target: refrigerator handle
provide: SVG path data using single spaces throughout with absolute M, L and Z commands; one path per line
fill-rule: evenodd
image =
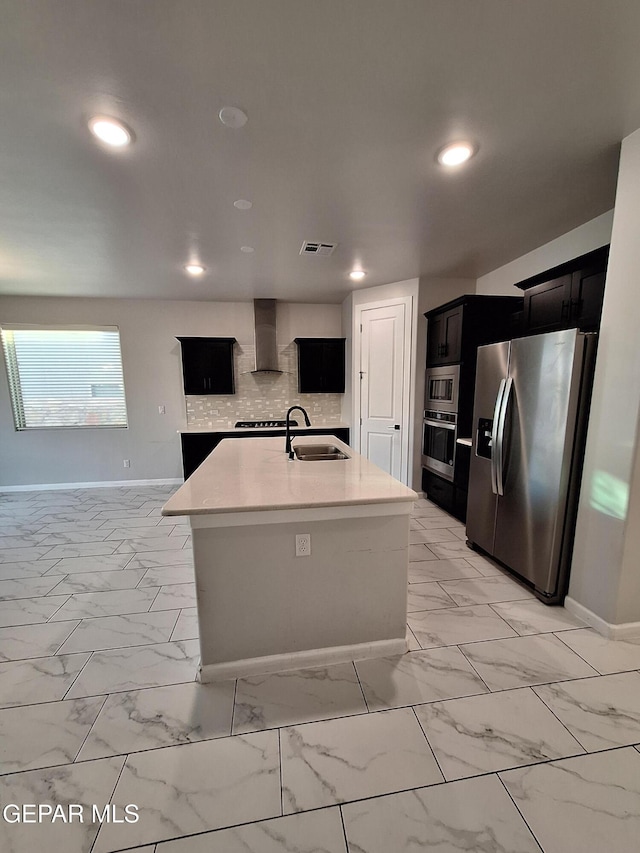
M 501 379 L 495 403 L 492 427 L 491 442 L 491 462 L 490 466 L 491 480 L 491 487 L 494 495 L 498 494 L 497 466 L 498 448 L 498 432 L 499 418 L 502 406 L 502 402 L 506 383 L 506 379 Z
M 504 495 L 504 435 L 507 412 L 513 384 L 513 380 L 510 376 L 506 381 L 501 403 L 501 410 L 498 418 L 497 435 L 496 460 L 496 479 L 497 493 L 500 497 Z

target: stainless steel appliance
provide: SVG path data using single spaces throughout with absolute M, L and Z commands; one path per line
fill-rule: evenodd
M 426 371 L 425 384 L 425 409 L 445 412 L 458 413 L 459 386 L 460 380 L 460 365 L 456 364 L 442 367 L 428 367 Z
M 239 421 L 234 424 L 235 428 L 254 428 L 258 429 L 269 428 L 286 428 L 286 420 L 264 420 L 262 421 Z M 294 420 L 290 420 L 290 425 L 296 427 L 298 426 L 298 422 Z
M 473 447 L 471 459 L 466 532 L 470 544 L 477 546 L 530 582 L 540 598 L 548 603 L 561 602 L 566 592 L 573 540 L 597 336 L 572 329 L 479 347 L 477 365 L 473 421 Z
M 426 371 L 425 384 L 425 404 L 422 443 L 422 467 L 450 481 L 454 480 L 454 471 L 457 433 L 457 420 L 460 376 L 460 364 L 437 367 L 428 367 Z
M 453 481 L 454 477 L 457 431 L 457 414 L 452 412 L 426 409 L 424 412 L 422 450 L 422 463 L 423 467 L 438 474 L 449 481 Z

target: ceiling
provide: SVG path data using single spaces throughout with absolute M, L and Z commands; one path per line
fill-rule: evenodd
M 306 302 L 340 302 L 352 289 L 416 277 L 478 277 L 605 211 L 613 206 L 620 139 L 640 126 L 640 1 L 628 0 L 321 0 L 3 0 L 0 50 L 0 294 L 223 300 L 244 300 L 259 296 Z M 87 119 L 98 112 L 119 117 L 133 128 L 137 141 L 126 151 L 112 152 L 97 144 L 87 130 Z M 457 170 L 445 170 L 434 161 L 437 148 L 457 138 L 469 138 L 480 147 L 475 158 Z M 225 104 L 241 107 L 250 119 L 242 130 L 224 127 L 217 114 Z M 299 256 L 303 240 L 338 242 L 331 258 Z M 195 281 L 184 274 L 183 265 L 197 258 L 207 267 L 207 275 Z M 355 286 L 347 273 L 359 264 L 368 274 Z M 251 199 L 251 211 L 236 210 L 235 199 Z

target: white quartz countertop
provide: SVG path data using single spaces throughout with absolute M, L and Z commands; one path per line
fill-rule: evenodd
M 206 427 L 200 426 L 188 426 L 177 431 L 182 434 L 223 433 L 239 433 L 251 435 L 256 432 L 256 428 L 238 428 L 232 425 L 227 426 Z M 298 424 L 300 425 L 290 428 L 297 433 L 306 431 L 308 429 L 350 429 L 349 424 L 343 423 L 332 423 L 328 424 L 318 423 L 312 423 L 310 427 L 306 427 L 303 421 Z M 263 427 L 257 428 L 261 431 L 281 431 L 285 429 L 284 425 L 283 427 Z
M 161 509 L 163 515 L 196 515 L 250 511 L 261 511 L 415 501 L 418 495 L 333 436 L 297 436 L 293 442 L 293 446 L 332 443 L 350 457 L 344 460 L 312 461 L 290 460 L 285 452 L 283 438 L 251 437 L 241 442 L 225 438 Z

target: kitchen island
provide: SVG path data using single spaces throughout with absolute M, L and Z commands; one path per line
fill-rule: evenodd
M 415 493 L 334 437 L 322 438 L 349 458 L 327 461 L 290 460 L 284 450 L 283 438 L 267 438 L 225 439 L 162 508 L 165 516 L 188 515 L 191 523 L 201 652 L 200 679 L 206 681 L 403 653 L 405 649 L 409 521 Z M 296 557 L 296 535 L 310 535 L 310 554 Z M 318 437 L 305 436 L 294 439 L 294 446 L 319 444 Z
M 228 425 L 211 427 L 192 425 L 180 430 L 184 478 L 187 479 L 204 460 L 218 445 L 224 438 L 268 437 L 285 436 L 285 427 L 241 427 Z M 299 435 L 332 435 L 349 444 L 349 426 L 343 423 L 324 424 L 315 422 L 311 428 L 307 427 L 303 424 L 299 424 L 292 429 L 292 434 Z

